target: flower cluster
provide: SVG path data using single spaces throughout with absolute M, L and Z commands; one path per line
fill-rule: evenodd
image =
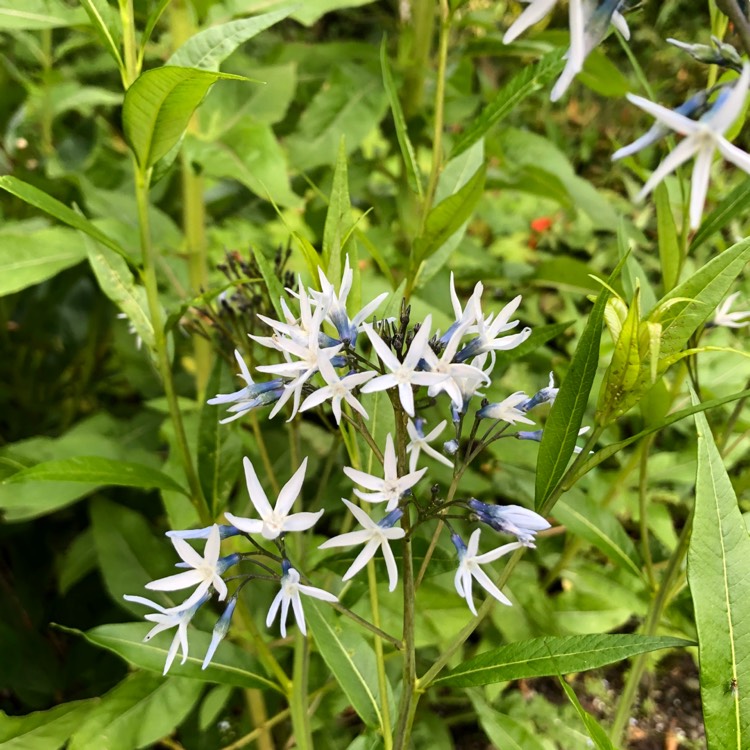
M 550 373 L 549 384 L 532 396 L 519 391 L 496 403 L 487 402 L 480 390 L 490 385 L 497 352 L 512 349 L 525 341 L 532 332 L 514 318 L 522 298 L 516 297 L 498 312 L 485 313 L 482 304 L 483 285 L 479 282 L 465 305 L 460 302 L 452 275 L 450 283 L 454 320 L 443 333 L 434 328 L 430 314 L 412 325 L 410 309 L 403 304 L 398 318 L 370 320 L 388 295 L 379 295 L 350 318 L 347 307 L 354 276 L 347 257 L 338 291 L 320 270 L 318 290 L 304 286 L 301 280 L 289 293 L 295 312 L 286 298 L 281 300 L 282 321 L 259 314 L 270 335 L 249 335 L 256 344 L 274 352 L 281 362 L 254 367 L 271 379 L 257 383 L 239 350 L 235 352 L 243 388 L 213 397 L 208 403 L 227 407 L 229 416 L 220 421 L 234 421 L 250 412 L 270 405 L 270 418 L 285 410 L 290 420 L 314 408 L 343 428 L 357 431 L 371 447 L 380 467 L 365 471 L 358 465 L 344 466 L 343 473 L 352 483 L 353 499 L 342 498 L 343 507 L 360 527 L 322 542 L 320 549 L 362 547 L 343 575 L 344 583 L 354 577 L 379 553 L 383 556 L 390 592 L 399 582 L 398 552 L 391 549 L 422 523 L 438 519 L 448 528 L 460 561 L 454 587 L 475 613 L 471 581 L 476 580 L 492 597 L 504 604 L 511 603 L 480 567 L 520 547 L 533 547 L 536 534 L 550 526 L 542 516 L 516 505 L 504 506 L 456 498 L 459 473 L 493 440 L 520 434 L 506 431 L 515 424 L 534 425 L 527 413 L 542 404 L 553 402 L 558 392 Z M 146 637 L 175 626 L 177 630 L 164 671 L 170 666 L 181 644 L 184 662 L 188 652 L 186 628 L 196 611 L 214 597 L 228 603 L 217 624 L 202 666 L 207 666 L 226 633 L 241 589 L 252 580 L 273 580 L 280 586 L 267 615 L 268 627 L 279 617 L 281 635 L 285 636 L 290 607 L 301 631 L 306 632 L 302 595 L 334 603 L 338 596 L 307 584 L 287 552 L 286 535 L 309 530 L 320 521 L 324 510 L 292 512 L 302 494 L 309 458 L 304 458 L 271 504 L 251 459 L 243 459 L 249 498 L 255 512 L 250 518 L 225 511 L 224 524 L 193 530 L 167 532 L 186 570 L 149 583 L 146 588 L 163 592 L 194 588 L 182 604 L 168 608 L 139 596 L 128 598 L 157 610 L 145 618 L 157 623 Z M 399 429 L 387 434 L 381 448 L 368 429 L 367 394 L 388 393 Z M 496 532 L 516 536 L 516 541 L 479 555 L 479 529 L 474 530 L 466 545 L 454 527 L 455 518 L 485 525 Z M 418 490 L 432 464 L 452 468 L 453 480 L 444 497 L 435 483 L 427 493 Z M 451 418 L 453 437 L 440 449 L 435 445 L 450 423 L 445 419 L 428 428 L 427 410 L 443 404 Z M 220 556 L 221 540 L 240 536 L 252 545 L 247 551 Z M 186 540 L 206 539 L 202 557 Z M 230 597 L 226 581 L 238 582 Z M 476 437 L 481 423 L 488 425 L 481 437 Z M 469 439 L 464 433 L 464 425 L 471 425 Z M 231 543 L 239 550 L 240 539 Z M 232 567 L 232 577 L 223 576 Z

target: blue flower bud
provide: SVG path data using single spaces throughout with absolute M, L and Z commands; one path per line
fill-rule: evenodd
M 223 613 L 217 622 L 214 628 L 211 641 L 202 665 L 202 669 L 205 670 L 209 664 L 219 644 L 224 638 L 229 630 L 231 619 L 237 604 L 237 597 L 233 596 L 229 601 Z

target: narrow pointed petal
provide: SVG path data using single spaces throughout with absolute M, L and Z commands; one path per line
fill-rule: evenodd
M 215 565 L 218 560 L 220 553 L 220 544 L 221 540 L 220 535 L 220 530 L 218 525 L 214 524 L 209 533 L 204 550 L 203 560 L 208 564 Z
M 365 567 L 369 560 L 373 558 L 381 542 L 377 539 L 371 538 L 357 556 L 349 568 L 342 577 L 342 581 L 346 581 L 350 579 Z
M 292 599 L 288 596 L 285 595 L 281 602 L 280 627 L 280 631 L 283 638 L 287 636 L 286 624 L 288 617 L 289 606 Z
M 175 635 L 171 643 L 164 666 L 163 675 L 167 674 L 173 662 L 176 655 L 177 649 L 179 645 L 179 632 L 175 634 Z
M 266 627 L 270 627 L 272 624 L 275 618 L 282 600 L 284 597 L 284 592 L 282 588 L 276 595 L 272 602 L 267 615 L 266 620 Z
M 302 603 L 299 594 L 297 594 L 292 597 L 291 602 L 297 624 L 302 634 L 307 635 L 306 625 Z
M 240 517 L 228 512 L 225 512 L 225 517 L 229 522 L 231 524 L 242 531 L 249 534 L 257 534 L 261 533 L 263 526 L 263 521 L 258 519 L 252 519 Z
M 690 207 L 689 211 L 690 217 L 690 225 L 691 229 L 697 229 L 701 222 L 708 189 L 710 177 L 710 170 L 713 157 L 714 149 L 713 145 L 706 145 L 698 153 L 695 160 L 692 174 L 691 185 Z
M 636 198 L 636 200 L 641 200 L 647 195 L 667 176 L 673 172 L 682 164 L 688 160 L 695 154 L 699 147 L 694 139 L 687 137 L 679 143 L 676 147 L 662 162 L 652 174 Z
M 508 606 L 512 606 L 511 602 L 490 579 L 485 572 L 478 568 L 472 573 L 478 582 L 489 594 L 502 603 Z
M 391 592 L 395 590 L 398 582 L 398 569 L 395 558 L 389 544 L 383 542 L 382 547 L 382 551 L 386 566 L 389 578 L 389 591 Z
M 349 467 L 343 467 L 344 474 L 357 484 L 365 488 L 374 491 L 382 490 L 384 480 L 356 469 Z
M 716 145 L 723 157 L 747 173 L 750 173 L 750 155 L 731 143 L 723 137 L 719 137 L 716 141 Z
M 191 567 L 196 568 L 200 567 L 203 563 L 203 559 L 185 540 L 178 538 L 172 538 L 172 543 L 181 559 Z
M 198 570 L 191 570 L 146 583 L 146 588 L 151 590 L 170 591 L 183 589 L 201 583 L 203 576 Z
M 627 99 L 634 104 L 673 130 L 684 135 L 689 135 L 698 131 L 701 126 L 696 122 L 687 117 L 668 108 L 636 95 L 631 94 L 627 94 Z
M 612 14 L 611 22 L 613 26 L 623 37 L 628 42 L 630 38 L 630 29 L 624 16 L 616 11 Z
M 533 0 L 524 10 L 508 29 L 503 37 L 503 43 L 507 45 L 512 42 L 526 30 L 540 21 L 549 14 L 557 0 Z
M 352 513 L 357 520 L 365 529 L 373 528 L 377 525 L 364 510 L 353 503 L 343 498 L 342 500 L 351 513 Z
M 266 517 L 272 513 L 272 509 L 265 493 L 259 481 L 252 463 L 249 458 L 245 457 L 243 463 L 248 491 L 251 502 L 258 512 L 261 517 Z
M 710 123 L 712 130 L 722 135 L 726 132 L 739 117 L 742 112 L 750 83 L 750 65 L 746 62 L 743 66 L 742 74 L 736 82 L 727 98 L 715 112 L 710 111 L 705 116 L 705 120 Z
M 420 326 L 419 330 L 414 337 L 407 353 L 404 359 L 404 365 L 412 369 L 416 368 L 422 356 L 424 350 L 428 345 L 431 329 L 431 315 L 428 314 Z
M 336 536 L 319 545 L 319 549 L 325 549 L 329 548 L 353 546 L 366 543 L 370 540 L 372 533 L 367 530 L 358 530 L 360 531 L 349 532 Z
M 283 532 L 296 531 L 302 531 L 312 528 L 325 511 L 321 510 L 317 512 L 302 512 L 290 515 L 285 519 L 282 525 Z
M 337 602 L 338 598 L 333 594 L 322 589 L 316 587 L 299 584 L 298 587 L 299 591 L 314 598 L 324 601 L 333 602 Z
M 297 470 L 280 491 L 276 504 L 276 512 L 282 516 L 286 515 L 289 511 L 300 493 L 305 476 L 307 464 L 307 457 L 305 457 Z

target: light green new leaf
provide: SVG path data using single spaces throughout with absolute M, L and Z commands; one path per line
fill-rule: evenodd
M 105 0 L 80 0 L 82 5 L 90 20 L 97 34 L 121 71 L 125 68 L 120 52 L 121 33 L 121 21 L 118 14 L 114 10 Z
M 661 265 L 663 287 L 665 292 L 669 292 L 677 284 L 681 261 L 679 240 L 669 199 L 669 194 L 665 184 L 661 182 L 654 191 L 654 195 L 657 217 L 658 246 Z
M 148 309 L 145 288 L 136 284 L 133 275 L 124 259 L 106 247 L 86 238 L 85 246 L 88 253 L 89 262 L 102 292 L 126 315 L 134 330 L 151 352 L 155 352 L 155 335 Z
M 556 519 L 575 534 L 581 537 L 605 554 L 614 564 L 641 578 L 641 562 L 634 543 L 625 531 L 615 515 L 587 497 L 577 497 L 572 505 L 562 499 L 555 506 L 554 512 Z
M 60 271 L 77 264 L 85 258 L 85 248 L 78 233 L 59 227 L 46 228 L 32 232 L 21 232 L 10 227 L 7 231 L 0 232 L 0 296 L 12 293 L 41 282 L 55 275 Z
M 494 126 L 510 113 L 526 98 L 542 88 L 557 75 L 561 72 L 565 64 L 560 51 L 557 50 L 541 58 L 536 64 L 522 67 L 521 71 L 514 76 L 497 92 L 492 101 L 482 108 L 481 114 L 458 137 L 452 146 L 451 157 L 455 157 L 470 147 L 486 134 Z
M 688 557 L 687 577 L 692 597 L 699 644 L 701 694 L 705 727 L 710 750 L 743 750 L 750 745 L 750 598 L 748 594 L 748 562 L 750 558 L 750 539 L 731 483 L 705 417 L 702 413 L 695 416 L 698 439 L 698 460 L 694 514 Z M 698 401 L 693 393 L 693 404 Z
M 744 217 L 750 204 L 750 178 L 747 178 L 724 197 L 709 215 L 703 221 L 693 238 L 690 247 L 691 252 L 724 227 L 735 217 Z
M 299 5 L 294 5 L 267 13 L 210 27 L 192 36 L 169 58 L 166 65 L 214 71 L 218 71 L 220 64 L 242 44 L 279 21 L 289 16 Z
M 260 673 L 258 663 L 241 648 L 227 641 L 222 642 L 210 664 L 204 671 L 200 668 L 211 639 L 211 634 L 191 628 L 189 635 L 190 654 L 183 665 L 180 658 L 175 660 L 170 670 L 172 676 L 191 678 L 196 681 L 212 682 L 246 688 L 258 688 L 262 690 L 280 690 L 278 685 Z M 82 635 L 93 644 L 113 652 L 137 667 L 162 674 L 168 651 L 174 635 L 173 631 L 161 633 L 145 644 L 142 640 L 151 628 L 150 623 L 135 622 L 99 626 L 84 633 L 74 630 L 68 631 Z
M 405 118 L 398 94 L 398 90 L 394 80 L 387 54 L 386 38 L 381 44 L 380 55 L 384 86 L 387 94 L 394 122 L 397 138 L 401 152 L 409 187 L 422 199 L 423 194 L 422 181 L 415 151 L 408 133 Z
M 89 484 L 99 486 L 124 486 L 148 489 L 154 488 L 180 492 L 187 495 L 187 491 L 171 478 L 162 472 L 149 466 L 95 456 L 79 456 L 66 459 L 42 462 L 11 475 L 3 484 L 13 484 L 29 482 L 64 482 Z
M 212 85 L 220 79 L 247 80 L 242 77 L 204 70 L 173 66 L 164 66 L 144 72 L 127 90 L 123 104 L 122 117 L 125 138 L 132 149 L 141 168 L 145 170 L 153 166 L 157 161 L 168 153 L 181 137 L 192 115 Z
M 294 11 L 293 18 L 306 26 L 312 26 L 320 18 L 327 13 L 340 9 L 358 7 L 372 3 L 374 0 L 304 0 L 299 9 Z
M 635 655 L 665 648 L 677 648 L 691 646 L 692 642 L 676 638 L 663 636 L 645 636 L 633 634 L 593 634 L 555 637 L 549 636 L 511 643 L 481 654 L 466 661 L 446 675 L 435 680 L 431 685 L 443 685 L 455 687 L 466 687 L 490 684 L 529 677 L 550 676 L 589 670 L 629 658 Z
M 750 259 L 750 238 L 736 244 L 711 260 L 683 283 L 676 287 L 659 302 L 649 316 L 649 320 L 661 323 L 662 329 L 660 355 L 660 361 L 667 360 L 680 352 L 696 329 L 710 317 L 716 307 L 726 295 Z
M 365 654 L 371 653 L 370 647 L 362 636 L 348 628 L 342 627 L 343 623 L 336 621 L 336 617 L 330 607 L 311 598 L 305 602 L 306 617 L 319 651 L 321 655 L 354 708 L 367 726 L 375 728 L 382 726 L 381 701 L 377 691 L 377 680 L 374 659 L 370 659 L 372 669 L 365 673 L 361 670 L 362 660 Z
M 347 162 L 345 140 L 342 135 L 338 153 L 324 229 L 322 252 L 322 264 L 328 278 L 334 283 L 341 277 L 341 270 L 344 265 L 343 258 L 346 253 L 346 237 L 351 227 L 351 204 L 349 194 Z
M 0 710 L 0 750 L 56 750 L 64 744 L 80 724 L 82 719 L 90 709 L 91 701 L 83 700 L 66 703 L 45 711 L 39 711 L 21 716 L 9 716 Z
M 81 215 L 41 190 L 12 176 L 0 176 L 0 188 L 10 193 L 68 225 L 85 233 L 103 244 L 120 255 L 127 258 L 126 254 L 122 247 L 114 240 Z
M 486 169 L 483 164 L 466 183 L 456 192 L 443 200 L 431 209 L 427 216 L 423 233 L 415 239 L 412 251 L 411 267 L 415 274 L 420 265 L 441 247 L 471 216 L 476 206 L 483 195 L 486 173 Z
M 0 9 L 0 30 L 12 31 L 46 29 L 84 24 L 86 20 L 86 16 L 80 8 L 71 8 L 59 0 L 4 0 Z
M 598 750 L 615 750 L 614 746 L 604 730 L 594 717 L 587 712 L 580 703 L 573 688 L 561 677 L 559 679 L 561 686 L 583 722 L 590 737 Z
M 281 320 L 285 320 L 284 311 L 280 304 L 281 297 L 286 297 L 286 293 L 283 286 L 270 262 L 259 248 L 254 243 L 252 250 L 254 259 L 260 271 L 267 288 L 272 303 L 275 311 Z
M 203 688 L 202 683 L 177 677 L 164 678 L 145 672 L 129 675 L 92 707 L 71 739 L 68 750 L 132 750 L 148 746 L 171 733 L 187 716 L 199 698 Z

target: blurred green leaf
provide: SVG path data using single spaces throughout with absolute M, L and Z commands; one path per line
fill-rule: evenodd
M 483 107 L 479 116 L 455 139 L 450 156 L 455 157 L 474 144 L 495 125 L 508 115 L 525 99 L 542 88 L 563 70 L 565 63 L 559 50 L 555 50 L 541 58 L 537 63 L 523 67 L 521 71 L 515 74 L 495 95 L 491 101 Z
M 340 278 L 348 245 L 346 238 L 350 231 L 352 222 L 349 192 L 345 139 L 342 137 L 339 147 L 324 229 L 322 249 L 322 265 L 325 270 L 327 278 L 336 284 Z M 313 283 L 318 283 L 316 278 Z
M 750 603 L 747 593 L 748 565 L 750 558 L 750 538 L 742 517 L 733 488 L 705 417 L 702 413 L 695 415 L 698 444 L 698 462 L 694 511 L 688 556 L 687 578 L 692 597 L 698 639 L 703 714 L 709 748 L 745 748 L 750 741 Z M 697 406 L 697 398 L 693 393 L 693 403 Z
M 92 701 L 84 700 L 65 703 L 45 711 L 38 711 L 22 716 L 9 716 L 0 710 L 0 750 L 56 750 L 62 746 L 74 732 L 91 708 Z
M 374 658 L 368 660 L 370 668 L 363 672 L 362 665 L 365 656 L 372 653 L 370 647 L 361 635 L 344 626 L 344 622 L 336 622 L 336 616 L 329 606 L 310 598 L 306 603 L 306 616 L 319 651 L 331 671 L 354 708 L 367 726 L 378 727 L 382 726 L 381 699 L 378 693 L 376 674 L 374 670 Z
M 677 283 L 681 262 L 679 241 L 666 185 L 662 181 L 653 192 L 657 215 L 657 231 L 659 254 L 661 265 L 663 288 L 666 293 L 672 290 Z
M 15 484 L 29 482 L 65 482 L 91 484 L 98 486 L 127 486 L 131 487 L 165 489 L 188 494 L 186 490 L 164 473 L 149 466 L 94 456 L 82 456 L 61 460 L 43 462 L 18 472 L 6 480 L 3 484 Z
M 187 716 L 199 698 L 203 688 L 202 683 L 177 677 L 164 678 L 145 672 L 130 674 L 119 684 L 100 699 L 89 711 L 72 737 L 69 746 L 69 750 L 131 750 L 148 746 L 171 733 Z
M 750 178 L 747 178 L 723 198 L 710 214 L 706 217 L 692 239 L 690 246 L 692 252 L 714 234 L 723 228 L 736 217 L 743 218 L 750 204 Z
M 227 641 L 221 644 L 211 662 L 204 671 L 200 668 L 211 639 L 211 634 L 193 629 L 189 631 L 189 642 L 192 653 L 200 653 L 199 657 L 190 654 L 183 665 L 180 658 L 175 659 L 169 674 L 178 677 L 192 678 L 199 686 L 201 682 L 212 682 L 240 687 L 279 691 L 278 685 L 259 673 L 258 663 L 242 649 Z M 174 634 L 170 631 L 159 634 L 145 644 L 142 640 L 152 627 L 150 623 L 137 622 L 99 626 L 86 632 L 69 629 L 64 630 L 82 635 L 93 644 L 113 652 L 135 666 L 161 675 Z
M 166 65 L 213 71 L 218 71 L 221 63 L 241 45 L 261 32 L 287 17 L 299 6 L 294 5 L 267 13 L 207 28 L 191 36 L 167 61 Z
M 11 31 L 46 29 L 78 25 L 86 22 L 86 16 L 82 9 L 69 7 L 59 0 L 4 0 L 0 9 L 0 29 Z
M 79 236 L 76 232 L 60 227 L 55 227 L 29 232 L 18 231 L 11 226 L 0 232 L 0 296 L 12 293 L 41 282 L 55 275 L 60 271 L 77 264 L 85 258 L 86 253 Z
M 601 726 L 583 707 L 578 699 L 576 694 L 572 687 L 560 676 L 559 680 L 562 687 L 568 698 L 576 710 L 584 724 L 589 735 L 598 750 L 615 750 L 614 746 Z
M 120 51 L 122 33 L 120 17 L 105 0 L 79 0 L 89 18 L 94 29 L 107 50 L 121 71 L 125 70 Z
M 127 91 L 123 102 L 122 117 L 125 138 L 132 149 L 142 170 L 147 170 L 172 149 L 182 136 L 193 113 L 214 83 L 221 79 L 244 80 L 241 76 L 175 66 L 164 66 L 147 71 L 140 75 Z
M 664 636 L 647 636 L 632 634 L 594 634 L 556 637 L 548 636 L 508 644 L 479 655 L 462 663 L 448 674 L 435 680 L 431 685 L 438 686 L 466 687 L 490 684 L 524 678 L 556 675 L 589 670 L 619 661 L 635 655 L 665 648 L 683 648 L 695 644 L 682 639 Z

